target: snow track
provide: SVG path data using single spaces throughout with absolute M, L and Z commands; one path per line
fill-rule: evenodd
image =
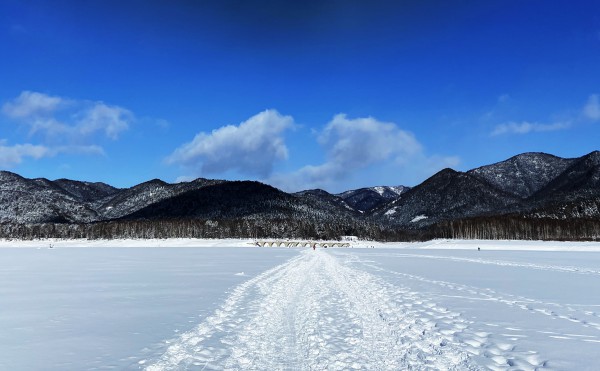
M 388 273 L 402 277 L 403 279 L 424 282 L 444 288 L 449 296 L 453 294 L 465 297 L 466 294 L 471 300 L 478 300 L 501 303 L 511 308 L 515 308 L 527 311 L 536 314 L 553 317 L 555 319 L 568 321 L 579 324 L 583 327 L 591 328 L 600 331 L 600 313 L 592 311 L 579 309 L 576 305 L 563 304 L 554 302 L 548 302 L 527 297 L 502 293 L 488 288 L 481 288 L 444 281 L 427 279 L 425 277 L 387 270 L 371 264 L 363 264 L 376 271 Z M 590 341 L 587 339 L 581 339 L 584 341 Z M 575 271 L 575 273 L 580 273 L 581 271 Z M 531 269 L 537 269 L 536 266 Z
M 455 313 L 420 298 L 419 294 L 389 283 L 374 275 L 357 268 L 350 267 L 352 262 L 334 257 L 325 250 L 307 251 L 285 263 L 261 274 L 237 287 L 221 307 L 196 327 L 175 339 L 160 358 L 147 366 L 148 370 L 196 369 L 295 370 L 344 370 L 351 369 L 392 370 L 401 369 L 474 370 L 480 368 L 471 357 L 467 344 L 481 344 L 486 335 L 469 331 L 469 323 Z M 493 356 L 503 359 L 503 347 L 497 347 Z
M 373 254 L 370 256 L 391 257 L 402 257 L 418 259 L 428 259 L 443 260 L 457 262 L 464 262 L 487 265 L 493 265 L 511 267 L 515 267 L 548 271 L 571 273 L 600 276 L 600 271 L 593 269 L 583 267 L 554 265 L 530 263 L 508 261 L 504 260 L 465 258 L 450 256 L 435 256 L 427 255 L 405 254 Z

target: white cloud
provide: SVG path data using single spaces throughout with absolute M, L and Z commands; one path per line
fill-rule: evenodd
M 237 126 L 230 125 L 214 130 L 209 134 L 203 132 L 196 135 L 192 141 L 177 148 L 165 161 L 169 164 L 179 164 L 199 171 L 203 174 L 218 174 L 233 170 L 248 175 L 269 176 L 276 161 L 287 159 L 288 153 L 283 136 L 286 130 L 294 127 L 293 117 L 283 116 L 275 110 L 266 110 L 241 123 Z
M 58 154 L 105 155 L 102 147 L 94 142 L 103 137 L 116 140 L 121 132 L 126 131 L 134 120 L 133 114 L 127 109 L 117 106 L 108 105 L 100 101 L 94 101 L 76 100 L 29 91 L 23 91 L 19 96 L 3 104 L 0 111 L 8 118 L 29 129 L 29 137 L 37 137 L 43 144 L 20 144 L 9 146 L 0 140 L 0 165 L 11 166 L 21 163 L 25 158 L 37 159 L 54 156 Z
M 122 107 L 108 105 L 100 101 L 91 102 L 82 100 L 75 100 L 54 96 L 47 95 L 39 92 L 23 91 L 18 97 L 4 104 L 1 111 L 8 117 L 16 120 L 29 128 L 30 136 L 39 133 L 54 139 L 59 137 L 64 140 L 69 139 L 74 142 L 79 142 L 99 132 L 113 140 L 117 139 L 120 133 L 128 129 L 134 117 L 130 111 Z
M 524 121 L 520 123 L 512 122 L 504 123 L 496 126 L 490 135 L 495 136 L 506 134 L 526 134 L 534 132 L 545 132 L 561 130 L 567 129 L 571 126 L 571 122 L 558 122 L 550 124 L 531 123 L 531 122 Z
M 341 180 L 344 174 L 340 172 L 340 168 L 335 166 L 331 163 L 325 163 L 317 166 L 309 165 L 303 167 L 296 171 L 289 173 L 281 173 L 275 174 L 265 181 L 286 191 L 296 191 L 319 188 L 322 189 L 332 189 L 337 181 Z
M 92 155 L 105 155 L 102 147 L 94 145 L 84 146 L 79 146 L 75 145 L 65 146 L 51 147 L 43 145 L 36 145 L 28 143 L 24 144 L 7 145 L 6 140 L 0 140 L 0 166 L 7 167 L 12 167 L 21 163 L 22 163 L 25 158 L 31 158 L 37 160 L 43 158 L 55 156 L 62 153 Z
M 319 165 L 311 165 L 305 166 L 294 172 L 285 174 L 276 174 L 266 181 L 286 190 L 293 191 L 315 188 L 322 188 L 334 191 L 348 190 L 348 178 L 373 177 L 373 170 L 381 176 L 381 172 L 395 172 L 393 178 L 400 182 L 400 176 L 411 172 L 422 176 L 429 176 L 444 167 L 458 165 L 459 159 L 455 157 L 430 157 L 425 154 L 422 146 L 413 134 L 399 128 L 396 124 L 388 122 L 382 122 L 372 117 L 349 119 L 343 114 L 338 114 L 325 127 L 318 137 L 319 142 L 327 156 L 326 161 Z M 374 185 L 379 180 L 370 178 L 357 181 L 358 183 Z
M 40 158 L 53 156 L 54 152 L 46 146 L 27 144 L 19 144 L 10 146 L 6 145 L 6 141 L 0 141 L 0 166 L 7 167 L 11 167 L 21 163 L 26 156 L 35 159 L 40 159 Z
M 29 118 L 33 118 L 50 114 L 68 103 L 68 101 L 60 97 L 52 96 L 37 92 L 23 91 L 18 97 L 11 101 L 4 104 L 2 108 L 2 112 L 9 117 L 14 118 L 21 118 L 25 119 Z
M 107 105 L 102 102 L 95 102 L 90 108 L 80 113 L 80 120 L 74 129 L 82 135 L 86 136 L 98 131 L 103 131 L 107 137 L 114 140 L 118 138 L 119 133 L 128 129 L 130 123 L 133 119 L 133 114 L 129 111 L 121 107 Z
M 585 106 L 584 105 L 583 113 L 586 118 L 593 120 L 600 120 L 600 98 L 598 94 L 594 94 L 589 97 L 587 102 Z
M 350 171 L 367 166 L 375 162 L 391 158 L 401 159 L 421 151 L 421 146 L 411 133 L 401 130 L 393 123 L 381 122 L 371 117 L 353 119 L 349 119 L 343 114 L 338 114 L 327 125 L 319 137 L 319 143 L 327 150 L 328 162 L 339 168 L 341 172 Z

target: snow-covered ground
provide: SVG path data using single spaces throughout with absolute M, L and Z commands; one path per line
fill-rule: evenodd
M 135 240 L 127 241 L 0 241 L 0 370 L 173 369 L 306 369 L 521 369 L 594 370 L 600 362 L 600 246 L 594 243 L 494 241 L 437 241 L 409 244 L 354 243 L 352 248 L 307 249 L 258 248 L 243 240 Z

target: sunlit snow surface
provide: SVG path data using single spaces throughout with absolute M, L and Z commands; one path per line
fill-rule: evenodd
M 3 247 L 0 251 L 0 370 L 171 369 L 296 369 L 301 370 L 372 369 L 597 369 L 600 359 L 600 252 L 570 251 L 533 251 L 537 249 L 598 250 L 595 244 L 450 242 L 443 243 L 403 244 L 391 249 L 375 243 L 376 248 L 300 249 L 240 247 L 113 247 Z

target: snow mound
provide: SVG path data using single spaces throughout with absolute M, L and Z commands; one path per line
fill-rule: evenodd
M 415 217 L 410 221 L 413 223 L 429 218 L 425 215 L 419 215 Z

